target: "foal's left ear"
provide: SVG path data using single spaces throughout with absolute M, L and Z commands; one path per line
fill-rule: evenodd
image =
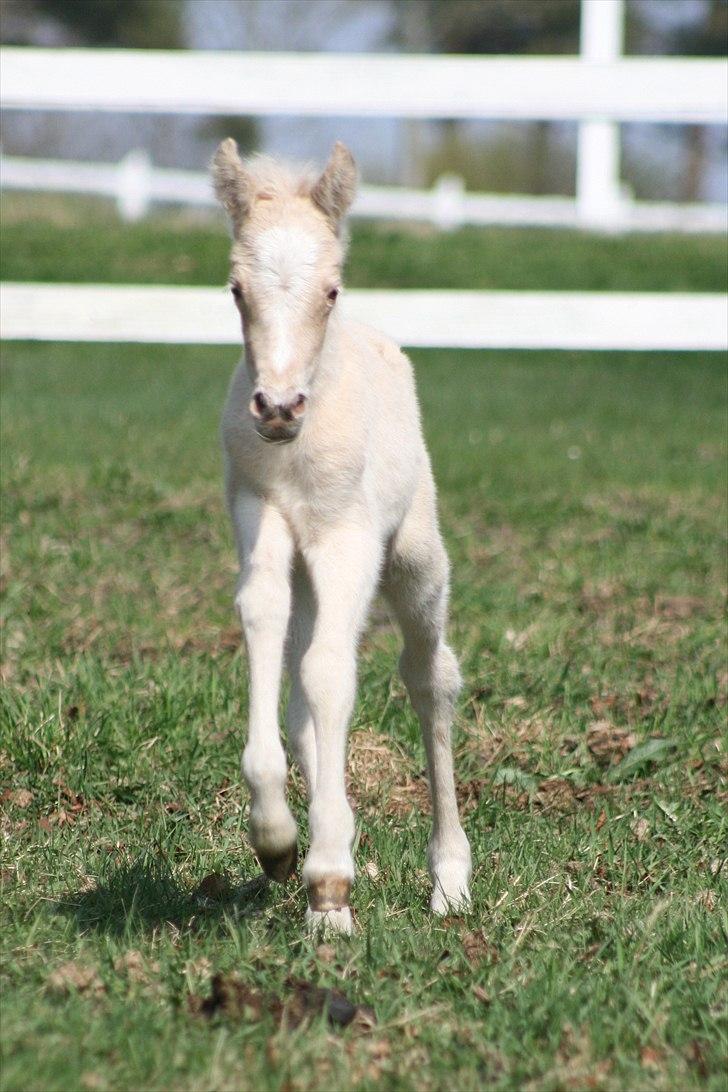
M 338 234 L 344 217 L 355 197 L 357 181 L 357 168 L 352 154 L 344 144 L 336 141 L 327 164 L 322 174 L 311 190 L 311 199 L 326 216 L 334 229 Z

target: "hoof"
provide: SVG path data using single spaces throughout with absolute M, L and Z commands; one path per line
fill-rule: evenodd
M 467 890 L 459 890 L 450 894 L 446 894 L 441 887 L 437 887 L 432 894 L 430 905 L 432 912 L 440 916 L 444 916 L 453 913 L 462 913 L 468 911 L 471 905 L 470 895 Z
M 313 935 L 320 934 L 327 934 L 350 935 L 353 931 L 353 921 L 350 906 L 344 906 L 327 911 L 319 911 L 309 908 L 306 912 L 306 923 L 308 931 Z
M 345 877 L 329 876 L 318 880 L 309 882 L 307 888 L 309 906 L 311 911 L 326 913 L 342 909 L 348 908 L 350 900 L 351 881 Z
M 470 878 L 473 868 L 470 858 L 470 851 L 464 833 L 461 845 L 456 848 L 457 852 L 443 853 L 436 855 L 430 854 L 430 875 L 432 879 L 432 897 L 430 901 L 430 908 L 434 914 L 464 914 L 470 909 Z
M 467 911 L 470 907 L 470 901 L 469 882 L 471 870 L 469 857 L 466 861 L 455 859 L 440 864 L 433 872 L 433 889 L 430 905 L 433 912 L 439 915 L 446 915 L 454 912 L 461 913 Z
M 297 862 L 298 854 L 297 844 L 294 843 L 293 847 L 281 854 L 276 856 L 258 854 L 258 859 L 265 873 L 270 879 L 284 884 L 295 871 Z
M 308 883 L 308 897 L 309 907 L 306 913 L 306 921 L 309 932 L 314 933 L 320 932 L 332 934 L 351 934 L 353 930 L 353 921 L 349 904 L 351 888 L 351 880 L 342 877 L 330 876 Z

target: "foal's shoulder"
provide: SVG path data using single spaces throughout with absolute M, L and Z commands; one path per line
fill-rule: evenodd
M 377 329 L 365 324 L 351 321 L 347 325 L 347 331 L 355 344 L 357 344 L 361 352 L 366 355 L 373 354 L 388 367 L 395 371 L 410 373 L 412 369 L 409 359 L 396 342 Z

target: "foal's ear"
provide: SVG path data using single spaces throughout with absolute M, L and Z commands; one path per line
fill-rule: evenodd
M 235 235 L 239 232 L 248 208 L 248 177 L 239 155 L 237 145 L 234 139 L 228 138 L 219 145 L 211 165 L 215 192 L 218 199 L 226 210 L 231 220 Z
M 340 229 L 341 223 L 355 196 L 357 181 L 357 168 L 352 154 L 343 143 L 336 141 L 327 164 L 322 174 L 311 190 L 311 199 L 326 216 L 337 233 Z

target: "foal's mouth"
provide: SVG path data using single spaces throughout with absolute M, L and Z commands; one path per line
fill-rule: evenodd
M 296 425 L 292 428 L 288 425 L 284 427 L 276 428 L 271 428 L 263 424 L 256 423 L 255 427 L 258 435 L 265 443 L 276 445 L 281 445 L 290 443 L 296 439 L 300 430 L 300 425 Z

